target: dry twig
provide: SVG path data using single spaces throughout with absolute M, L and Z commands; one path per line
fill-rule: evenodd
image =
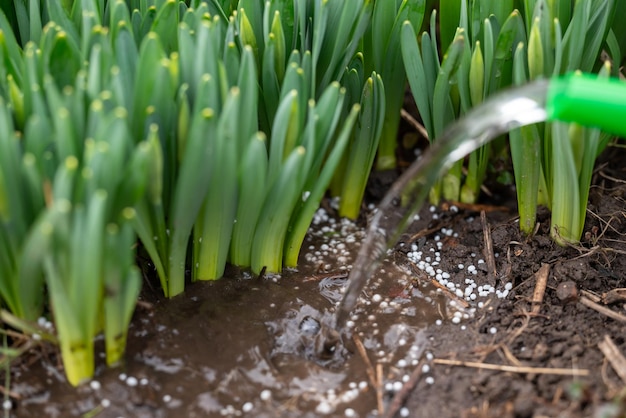
M 359 353 L 365 364 L 368 377 L 372 386 L 376 392 L 378 412 L 380 416 L 384 411 L 383 399 L 382 370 L 382 365 L 377 364 L 377 369 L 375 371 L 364 346 L 358 335 L 354 334 L 353 336 L 353 340 Z
M 388 409 L 384 416 L 386 418 L 393 418 L 398 411 L 404 403 L 411 392 L 417 384 L 422 374 L 422 369 L 426 361 L 423 359 L 421 359 L 411 374 L 408 381 L 404 384 L 401 390 L 396 393 L 391 402 Z
M 599 175 L 604 178 L 610 180 L 614 182 L 619 183 L 625 184 L 626 182 L 626 181 L 612 176 L 610 176 L 602 171 L 602 170 L 598 172 Z
M 331 272 L 323 274 L 318 274 L 308 277 L 307 277 L 302 281 L 304 282 L 315 281 L 320 281 L 326 279 L 344 279 L 348 277 L 348 273 L 346 272 L 338 272 L 334 273 Z
M 587 297 L 589 299 L 594 302 L 598 303 L 602 301 L 602 298 L 594 292 L 586 290 L 585 291 L 584 289 L 580 291 L 581 296 Z
M 605 304 L 610 304 L 618 302 L 622 302 L 626 301 L 626 288 L 617 288 L 609 291 L 610 292 L 603 293 L 602 298 L 602 302 Z
M 502 344 L 500 348 L 500 349 L 503 353 L 506 359 L 515 366 L 518 367 L 523 367 L 522 363 L 515 357 L 507 345 Z
M 378 414 L 381 415 L 384 413 L 383 394 L 383 368 L 381 363 L 377 363 L 376 371 L 377 379 L 376 392 L 377 406 Z
M 0 394 L 2 394 L 4 396 L 9 396 L 9 397 L 17 400 L 21 400 L 22 398 L 21 394 L 18 393 L 10 390 L 3 386 L 0 386 Z
M 533 294 L 532 301 L 531 313 L 538 314 L 541 308 L 541 305 L 543 301 L 547 284 L 550 268 L 550 264 L 543 263 L 539 270 L 535 274 L 536 282 Z
M 353 339 L 358 351 L 366 366 L 366 372 L 371 383 L 373 387 L 376 387 L 376 381 L 377 383 L 375 372 L 372 364 L 368 356 L 365 348 L 363 344 L 358 335 L 354 334 Z
M 626 316 L 625 316 L 614 311 L 595 302 L 586 296 L 584 295 L 579 299 L 582 304 L 590 308 L 595 310 L 600 313 L 613 319 L 621 322 L 626 323 Z
M 436 359 L 432 361 L 436 364 L 456 366 L 461 366 L 482 369 L 493 370 L 507 372 L 527 374 L 543 374 L 554 375 L 577 376 L 589 376 L 589 370 L 585 369 L 546 368 L 542 367 L 511 366 L 486 363 L 471 362 L 443 359 Z
M 410 236 L 407 242 L 412 243 L 418 240 L 423 237 L 426 237 L 441 230 L 441 229 L 450 225 L 452 221 L 443 221 L 438 223 L 434 227 L 427 229 L 422 229 L 414 234 Z
M 487 262 L 488 272 L 488 277 L 487 275 L 488 282 L 491 286 L 495 286 L 495 282 L 497 275 L 495 259 L 493 248 L 493 244 L 491 234 L 491 227 L 487 220 L 486 213 L 483 209 L 480 214 L 482 227 L 483 228 L 484 244 L 483 252 Z
M 136 303 L 136 306 L 145 310 L 152 310 L 154 307 L 152 303 L 140 300 L 139 299 Z
M 624 384 L 626 384 L 626 358 L 622 354 L 609 335 L 605 335 L 604 340 L 599 343 L 598 342 L 598 346 L 608 360 L 615 371 L 621 379 Z
M 408 112 L 404 109 L 401 109 L 401 117 L 406 121 L 423 137 L 428 140 L 429 136 L 427 131 L 424 126 L 420 123 Z

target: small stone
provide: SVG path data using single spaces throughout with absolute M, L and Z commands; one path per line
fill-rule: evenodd
M 559 299 L 565 304 L 567 303 L 574 302 L 578 299 L 578 292 L 575 281 L 568 280 L 559 284 L 556 290 L 556 294 Z

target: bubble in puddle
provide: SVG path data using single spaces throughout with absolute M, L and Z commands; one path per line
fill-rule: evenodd
M 320 366 L 332 368 L 344 363 L 348 350 L 343 346 L 342 337 L 331 325 L 332 313 L 328 312 L 322 313 L 308 305 L 303 305 L 297 309 L 293 309 L 288 312 L 287 317 L 279 321 L 266 323 L 268 329 L 273 336 L 275 343 L 272 352 L 272 357 L 281 358 L 285 355 L 295 355 L 314 362 Z
M 321 328 L 319 321 L 312 317 L 307 315 L 304 319 L 300 322 L 299 329 L 302 334 L 313 336 L 319 333 Z

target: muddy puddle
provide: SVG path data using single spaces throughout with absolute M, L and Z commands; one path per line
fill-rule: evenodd
M 14 397 L 12 417 L 205 417 L 209 416 L 300 417 L 334 416 L 357 417 L 380 416 L 418 367 L 423 384 L 429 385 L 429 366 L 418 361 L 431 358 L 426 327 L 449 323 L 464 329 L 463 322 L 472 317 L 482 303 L 507 291 L 505 284 L 498 290 L 488 285 L 486 264 L 481 258 L 480 236 L 471 234 L 460 243 L 451 226 L 452 221 L 472 225 L 477 232 L 481 230 L 480 221 L 474 217 L 461 215 L 454 207 L 441 214 L 434 213 L 434 208 L 426 208 L 397 251 L 391 252 L 376 277 L 371 279 L 335 347 L 322 347 L 319 330 L 331 326 L 334 311 L 345 289 L 347 275 L 365 230 L 353 222 L 339 221 L 320 209 L 303 248 L 302 261 L 298 270 L 259 277 L 231 268 L 222 281 L 190 284 L 184 294 L 170 301 L 158 297 L 158 285 L 147 282 L 130 329 L 125 368 L 109 369 L 100 364 L 93 382 L 71 389 L 63 377 L 54 348 L 38 349 L 36 356 L 15 366 L 10 387 Z M 453 248 L 456 254 L 454 266 L 445 262 L 446 248 Z M 399 409 L 399 416 L 413 415 L 407 408 Z

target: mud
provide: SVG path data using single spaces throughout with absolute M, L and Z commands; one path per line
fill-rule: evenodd
M 529 239 L 519 235 L 514 209 L 493 206 L 426 208 L 366 290 L 333 351 L 319 345 L 319 331 L 331 325 L 333 311 L 342 294 L 346 275 L 363 234 L 364 218 L 356 224 L 337 220 L 331 204 L 319 214 L 306 241 L 299 270 L 259 278 L 231 267 L 225 279 L 215 282 L 190 284 L 185 294 L 170 301 L 161 298 L 155 281 L 148 279 L 130 329 L 126 366 L 110 370 L 99 364 L 94 382 L 74 389 L 65 382 L 54 346 L 38 345 L 12 365 L 10 388 L 12 417 L 211 417 L 216 416 L 291 417 L 372 417 L 387 413 L 397 393 L 409 395 L 395 416 L 436 417 L 624 417 L 624 384 L 598 346 L 608 335 L 621 353 L 626 353 L 623 323 L 582 304 L 583 297 L 608 295 L 611 290 L 626 287 L 626 268 L 624 257 L 626 174 L 620 167 L 600 166 L 594 181 L 584 243 L 578 248 L 559 248 L 548 239 L 548 213 L 540 213 L 538 234 Z M 486 209 L 491 232 L 496 273 L 488 267 L 480 210 Z M 542 302 L 532 305 L 536 272 L 545 264 L 549 266 L 547 288 Z M 624 301 L 618 299 L 605 306 L 600 298 L 599 305 L 626 316 Z M 428 265 L 447 274 L 450 285 L 444 285 L 428 272 Z M 412 257 L 419 252 L 430 259 L 422 270 Z M 511 201 L 510 191 L 503 190 L 503 202 Z

